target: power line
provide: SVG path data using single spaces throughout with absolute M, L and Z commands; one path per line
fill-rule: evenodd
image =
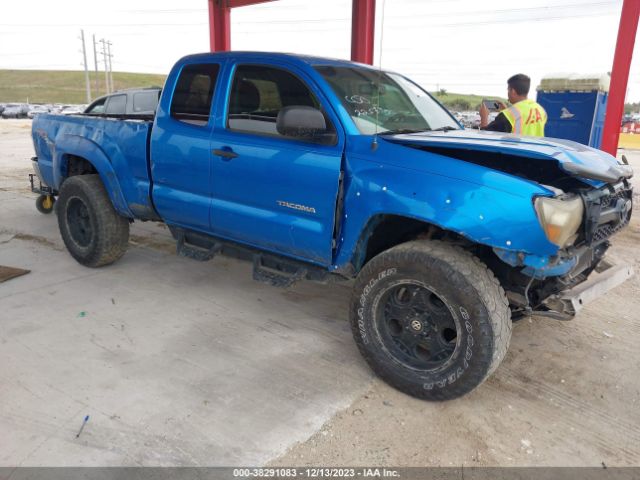
M 111 54 L 107 52 L 107 42 L 104 38 L 99 40 L 100 43 L 102 43 L 102 50 L 101 55 L 103 56 L 104 64 L 105 75 L 106 93 L 111 93 L 112 89 L 112 86 L 110 82 L 110 71 L 109 67 L 110 63 L 110 58 Z
M 616 0 L 613 1 L 576 3 L 564 5 L 554 5 L 539 7 L 516 8 L 499 10 L 481 10 L 469 12 L 456 12 L 434 13 L 427 14 L 428 18 L 458 16 L 463 15 L 472 16 L 492 14 L 516 13 L 520 12 L 543 11 L 549 12 L 560 9 L 581 9 L 591 7 L 601 7 L 621 4 Z M 198 26 L 209 24 L 206 22 L 190 22 L 188 23 L 121 23 L 85 24 L 85 26 L 98 27 L 112 27 L 116 28 L 135 27 Z M 268 25 L 283 24 L 316 23 L 342 21 L 351 21 L 351 17 L 339 17 L 341 18 L 313 19 L 273 20 L 265 21 L 245 21 L 241 23 L 244 25 L 270 24 Z M 0 24 L 0 27 L 16 27 L 59 28 L 76 27 L 80 25 L 76 24 L 13 24 Z M 390 16 L 391 19 L 405 18 L 409 18 L 420 21 L 420 17 L 415 15 L 400 15 Z M 490 23 L 503 23 L 503 19 L 489 22 Z M 583 15 L 572 15 L 571 18 L 575 18 L 583 16 L 591 16 L 582 14 Z M 540 17 L 541 19 L 550 18 L 565 18 L 556 16 L 554 17 Z
M 96 97 L 98 94 L 99 83 L 98 76 L 98 72 L 99 68 L 98 66 L 97 47 L 97 42 L 95 38 L 95 33 L 94 35 L 93 33 L 92 38 L 94 57 L 94 63 L 95 75 L 94 79 L 95 81 L 95 85 Z
M 81 36 L 80 37 L 82 45 L 83 62 L 83 66 L 85 75 L 86 91 L 87 103 L 91 103 L 91 94 L 87 60 L 85 40 L 84 34 L 84 30 L 81 29 L 80 32 Z

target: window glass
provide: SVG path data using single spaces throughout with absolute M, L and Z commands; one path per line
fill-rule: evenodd
M 198 65 L 188 65 L 183 68 L 178 79 L 171 104 L 171 116 L 176 119 L 184 122 L 199 125 L 205 125 L 208 123 L 214 90 L 219 69 L 219 65 L 215 64 L 200 64 Z
M 133 94 L 133 113 L 143 113 L 147 112 L 150 113 L 155 112 L 158 103 L 160 91 L 156 90 L 149 90 L 147 91 L 137 92 Z
M 116 95 L 109 97 L 106 104 L 105 113 L 113 115 L 124 115 L 126 111 L 126 95 L 122 94 L 123 95 Z
M 355 67 L 317 66 L 316 70 L 321 74 L 337 95 L 362 134 L 386 133 L 446 129 L 460 129 L 460 127 L 448 111 L 435 101 L 428 93 L 406 78 L 396 74 Z
M 291 73 L 282 69 L 259 65 L 240 65 L 237 69 L 234 77 L 230 95 L 227 125 L 229 129 L 250 133 L 275 136 L 287 137 L 278 132 L 277 125 L 278 114 L 284 107 L 312 107 L 321 112 L 324 117 L 326 128 L 324 132 L 315 132 L 307 137 L 296 137 L 296 139 L 318 143 L 335 143 L 335 130 L 317 99 L 306 85 L 297 77 Z
M 104 113 L 106 97 L 98 100 L 88 107 L 85 113 L 98 114 Z

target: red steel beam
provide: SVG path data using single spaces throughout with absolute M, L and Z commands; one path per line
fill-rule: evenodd
M 209 22 L 210 49 L 212 52 L 221 51 L 226 51 L 230 50 L 230 8 L 225 0 L 208 0 Z
M 640 0 L 624 0 L 622 8 L 615 53 L 611 75 L 611 81 L 607 104 L 601 149 L 615 156 L 617 151 L 621 122 L 624 111 L 624 104 L 638 23 L 640 12 Z
M 352 9 L 352 26 L 351 49 L 351 60 L 362 63 L 373 64 L 374 46 L 375 14 L 375 0 L 353 0 Z
M 209 22 L 210 44 L 210 51 L 226 51 L 230 50 L 230 14 L 231 8 L 246 6 L 273 1 L 275 0 L 208 0 Z
M 275 0 L 227 0 L 227 3 L 228 7 L 233 8 L 252 5 L 256 4 L 269 2 Z

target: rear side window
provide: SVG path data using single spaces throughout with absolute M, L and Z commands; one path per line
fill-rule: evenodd
M 155 112 L 158 103 L 159 95 L 159 90 L 150 90 L 148 91 L 134 93 L 133 98 L 133 112 L 138 113 Z
M 209 119 L 212 100 L 219 69 L 219 65 L 215 64 L 201 64 L 199 65 L 188 65 L 183 68 L 178 79 L 174 92 L 171 105 L 171 116 L 177 120 L 196 125 L 206 125 Z
M 124 115 L 126 112 L 126 94 L 116 95 L 109 97 L 106 104 L 105 113 L 108 115 Z

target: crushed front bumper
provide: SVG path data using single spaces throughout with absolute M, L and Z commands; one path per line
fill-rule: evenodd
M 604 294 L 623 283 L 634 274 L 633 268 L 629 265 L 624 264 L 620 265 L 615 265 L 603 260 L 599 264 L 595 271 L 591 274 L 587 280 L 568 290 L 552 295 L 543 301 L 543 305 L 549 310 L 537 311 L 532 311 L 530 314 L 550 317 L 562 320 L 570 320 L 588 303 Z

